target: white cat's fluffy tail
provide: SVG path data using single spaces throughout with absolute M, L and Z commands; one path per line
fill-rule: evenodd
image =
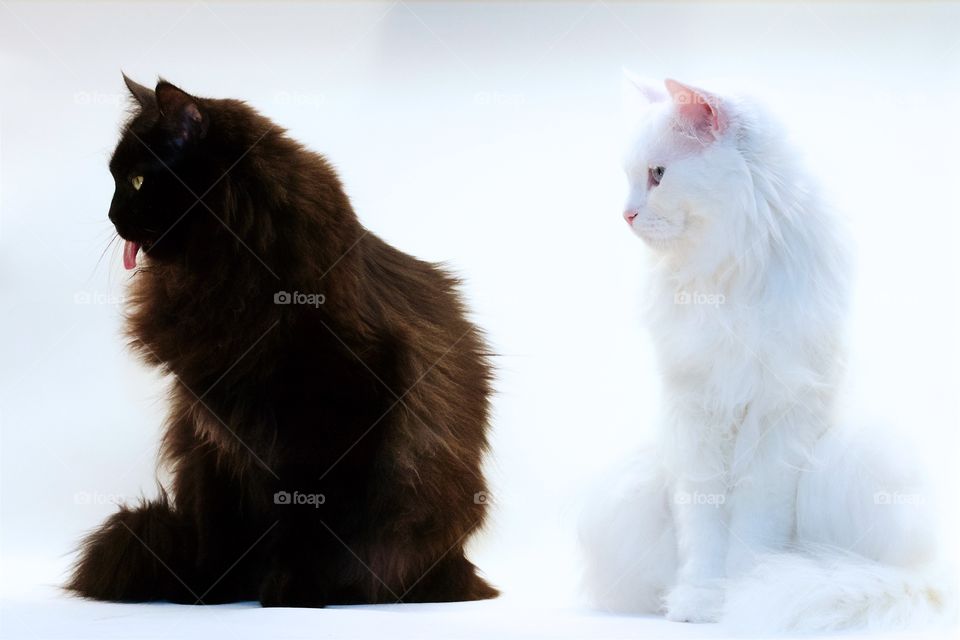
M 920 473 L 916 459 L 905 453 L 902 439 L 866 431 L 828 433 L 817 445 L 810 468 L 801 476 L 797 506 L 797 546 L 789 552 L 763 555 L 747 575 L 728 583 L 724 622 L 732 628 L 760 633 L 854 629 L 878 630 L 940 628 L 956 623 L 955 577 L 936 556 L 934 499 Z
M 849 554 L 809 550 L 765 556 L 747 576 L 732 582 L 727 591 L 723 623 L 731 629 L 762 634 L 786 631 L 818 632 L 849 629 L 867 630 L 928 629 L 947 627 L 956 617 L 950 610 L 953 597 L 950 573 L 929 568 L 919 569 L 888 566 Z

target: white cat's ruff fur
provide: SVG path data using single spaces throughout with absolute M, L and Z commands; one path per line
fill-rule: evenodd
M 827 431 L 835 422 L 833 397 L 841 375 L 843 322 L 848 294 L 847 243 L 838 223 L 823 205 L 779 127 L 749 101 L 701 94 L 723 115 L 722 130 L 694 130 L 662 89 L 647 86 L 636 96 L 646 105 L 626 158 L 633 229 L 654 249 L 647 314 L 666 391 L 659 447 L 636 460 L 598 496 L 585 515 L 582 536 L 587 557 L 586 587 L 597 605 L 619 611 L 664 612 L 669 619 L 695 621 L 723 620 L 753 630 L 902 626 L 943 614 L 949 596 L 927 571 L 934 544 L 917 505 L 888 505 L 873 499 L 878 492 L 911 490 L 873 443 L 847 442 Z M 667 167 L 661 185 L 648 189 L 647 169 L 654 166 Z

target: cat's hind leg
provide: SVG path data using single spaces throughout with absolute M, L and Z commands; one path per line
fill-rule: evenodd
M 654 613 L 660 611 L 665 592 L 674 584 L 677 571 L 677 541 L 669 505 L 669 493 L 667 479 L 655 450 L 647 449 L 631 459 L 630 463 L 615 470 L 593 491 L 580 523 L 580 540 L 585 562 L 584 587 L 593 603 L 603 609 L 617 612 Z

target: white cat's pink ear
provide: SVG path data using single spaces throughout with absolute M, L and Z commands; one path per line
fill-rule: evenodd
M 664 83 L 676 107 L 679 120 L 687 128 L 698 138 L 705 142 L 713 141 L 725 132 L 728 124 L 728 117 L 721 100 L 718 96 L 671 79 L 666 79 Z

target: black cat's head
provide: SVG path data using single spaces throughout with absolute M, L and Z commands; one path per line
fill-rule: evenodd
M 151 90 L 123 76 L 136 104 L 136 110 L 127 125 L 108 165 L 115 182 L 115 190 L 108 215 L 124 243 L 124 267 L 134 269 L 140 250 L 159 260 L 182 254 L 198 221 L 205 206 L 201 199 L 216 180 L 215 166 L 205 142 L 211 126 L 211 109 L 208 101 L 191 96 L 163 79 Z

